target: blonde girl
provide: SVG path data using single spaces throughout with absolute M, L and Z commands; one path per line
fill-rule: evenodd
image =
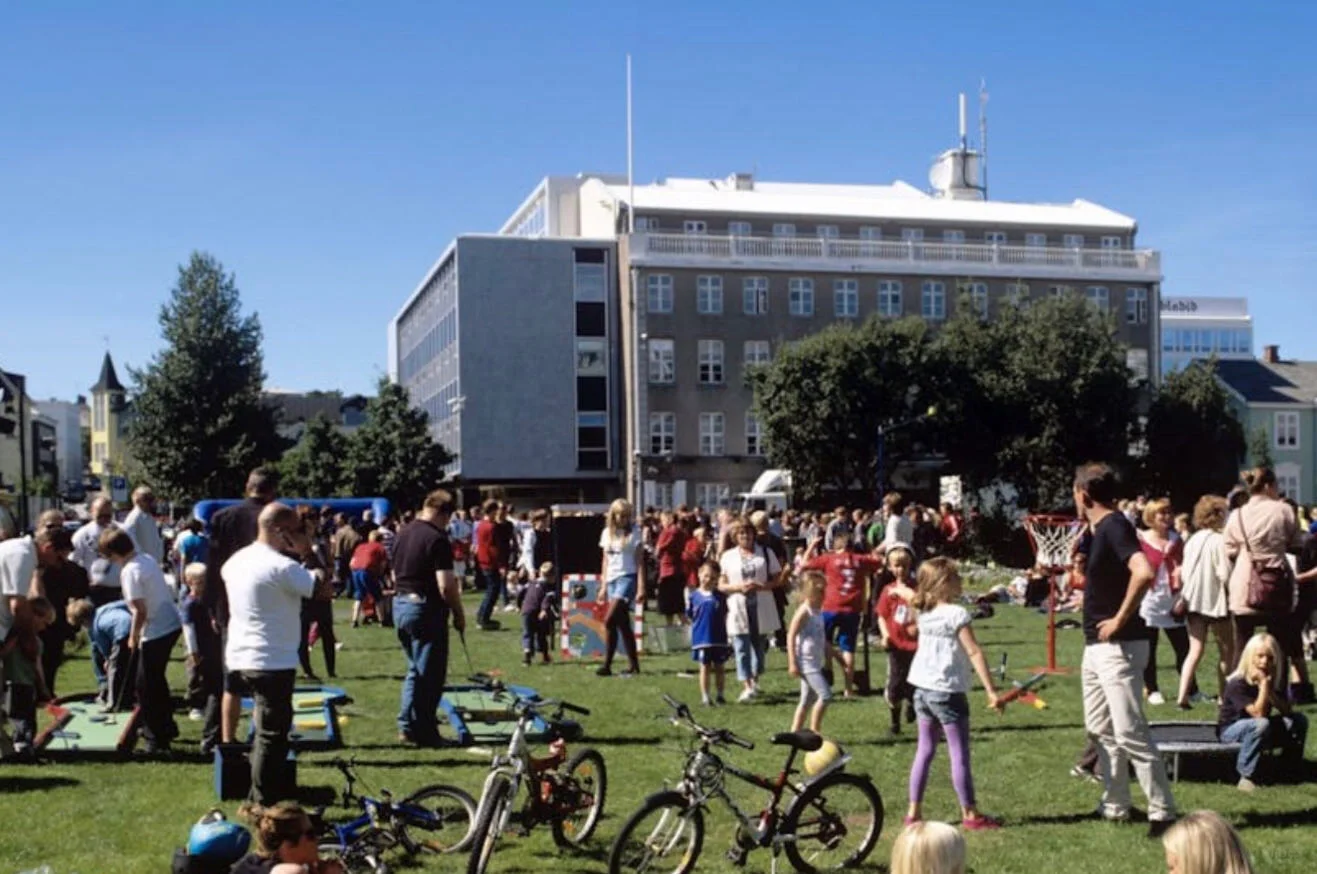
M 931 821 L 927 822 L 916 822 L 904 828 L 894 842 L 890 870 L 891 874 L 966 874 L 966 846 L 963 836 L 953 827 L 947 823 Z
M 636 603 L 644 604 L 646 587 L 644 555 L 640 531 L 635 524 L 631 504 L 623 499 L 617 499 L 611 504 L 606 516 L 606 523 L 600 538 L 602 559 L 601 578 L 605 584 L 609 605 L 605 620 L 607 649 L 604 664 L 595 672 L 600 676 L 612 675 L 611 664 L 620 642 L 627 655 L 630 674 L 639 673 L 639 665 L 636 646 L 631 627 L 631 614 Z
M 1228 823 L 1215 812 L 1205 810 L 1193 812 L 1181 818 L 1167 830 L 1162 839 L 1168 874 L 1253 874 L 1253 867 L 1238 835 Z
M 1218 721 L 1218 735 L 1223 742 L 1242 744 L 1237 757 L 1238 789 L 1250 793 L 1256 788 L 1252 778 L 1263 751 L 1281 745 L 1292 762 L 1302 761 L 1308 725 L 1305 715 L 1294 710 L 1286 696 L 1281 671 L 1281 649 L 1275 637 L 1264 633 L 1251 637 L 1245 645 L 1236 670 L 1228 679 L 1222 695 Z
M 791 621 L 787 636 L 788 669 L 791 676 L 800 679 L 800 700 L 792 721 L 791 732 L 802 729 L 807 713 L 811 731 L 820 735 L 822 717 L 832 697 L 830 685 L 823 672 L 830 659 L 829 645 L 821 612 L 826 584 L 826 577 L 818 571 L 805 571 L 800 580 L 798 594 L 799 606 Z

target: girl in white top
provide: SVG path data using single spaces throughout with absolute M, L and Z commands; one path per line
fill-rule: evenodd
M 727 597 L 727 632 L 733 646 L 738 678 L 743 684 L 743 691 L 738 700 L 745 703 L 758 694 L 758 679 L 763 673 L 767 637 L 782 628 L 770 590 L 779 587 L 785 582 L 780 563 L 773 551 L 756 545 L 754 528 L 746 522 L 736 522 L 730 529 L 735 546 L 722 553 L 719 562 L 724 577 L 719 588 Z
M 644 604 L 646 585 L 641 535 L 633 520 L 633 512 L 630 503 L 623 499 L 617 499 L 610 506 L 599 542 L 602 556 L 601 577 L 605 585 L 609 604 L 605 620 L 607 646 L 604 664 L 595 672 L 600 676 L 612 675 L 611 665 L 620 641 L 629 661 L 629 674 L 639 673 L 639 665 L 636 645 L 630 622 L 630 616 L 635 603 Z
M 799 594 L 800 604 L 791 621 L 787 636 L 787 647 L 790 676 L 800 679 L 800 700 L 792 721 L 791 732 L 797 732 L 802 728 L 808 713 L 812 733 L 821 734 L 821 720 L 833 693 L 823 671 L 831 659 L 821 613 L 826 582 L 824 575 L 817 571 L 807 571 L 800 580 Z
M 1226 678 L 1237 659 L 1233 627 L 1228 608 L 1227 585 L 1232 569 L 1223 530 L 1227 516 L 1227 503 L 1224 497 L 1209 495 L 1199 498 L 1194 513 L 1194 523 L 1197 530 L 1189 538 L 1184 549 L 1184 562 L 1181 569 L 1183 583 L 1181 595 L 1186 601 L 1189 648 L 1181 670 L 1177 704 L 1182 709 L 1190 708 L 1190 692 L 1196 669 L 1202 658 L 1209 628 L 1215 637 L 1218 645 L 1218 694 L 1225 689 Z
M 915 689 L 914 705 L 918 720 L 918 746 L 910 774 L 909 805 L 905 825 L 922 821 L 922 802 L 940 733 L 945 734 L 948 743 L 953 784 L 962 808 L 962 826 L 967 830 L 996 829 L 1001 823 L 977 810 L 969 753 L 969 668 L 971 664 L 984 686 L 989 707 L 1000 711 L 996 691 L 984 657 L 972 631 L 970 614 L 960 603 L 962 585 L 955 560 L 939 557 L 926 560 L 918 569 L 916 594 L 912 605 L 919 613 L 917 620 L 918 648 L 907 680 Z

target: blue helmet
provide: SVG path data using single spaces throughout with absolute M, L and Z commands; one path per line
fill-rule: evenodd
M 240 825 L 225 820 L 206 817 L 191 828 L 186 852 L 191 856 L 224 861 L 230 863 L 238 861 L 247 854 L 251 839 L 250 833 Z

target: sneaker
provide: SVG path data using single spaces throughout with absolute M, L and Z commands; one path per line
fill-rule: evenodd
M 903 817 L 903 826 L 907 827 L 923 821 L 921 817 L 907 815 Z
M 1160 839 L 1170 828 L 1176 822 L 1175 818 L 1165 820 L 1150 820 L 1147 835 L 1151 839 Z
M 1164 698 L 1160 691 L 1154 691 L 1147 696 L 1147 701 L 1150 705 L 1157 706 L 1163 705 L 1166 703 Z
M 1257 789 L 1256 785 L 1249 777 L 1241 777 L 1237 784 L 1237 789 L 1242 792 L 1251 793 Z
M 542 664 L 549 665 L 552 661 L 550 655 L 546 652 L 542 654 Z
M 711 697 L 707 695 L 702 695 L 701 701 L 704 706 L 713 706 L 713 701 Z
M 204 720 L 205 716 L 203 711 L 197 708 L 193 708 L 189 710 L 188 717 L 190 721 L 200 721 Z
M 746 703 L 750 701 L 754 698 L 754 693 L 752 689 L 744 689 L 737 699 L 738 703 Z
M 518 608 L 515 605 L 509 604 L 504 606 L 503 611 L 504 613 L 516 612 Z
M 1129 810 L 1118 811 L 1114 812 L 1110 810 L 1103 804 L 1099 803 L 1092 813 L 1093 818 L 1109 822 L 1120 823 L 1128 823 L 1131 819 L 1131 815 Z
M 1182 711 L 1189 711 L 1193 709 L 1193 704 L 1190 702 L 1177 702 L 1177 708 Z
M 983 831 L 1000 829 L 1003 823 L 1000 819 L 981 814 L 975 817 L 962 819 L 961 826 L 968 831 Z
M 717 695 L 715 700 L 717 705 L 724 705 L 727 703 L 724 695 L 721 693 Z
M 529 651 L 523 652 L 523 666 L 529 667 L 532 661 L 532 655 Z
M 612 672 L 610 667 L 606 665 L 603 665 L 596 670 L 596 676 L 605 677 L 611 676 Z

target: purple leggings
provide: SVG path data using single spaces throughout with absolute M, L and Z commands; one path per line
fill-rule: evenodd
M 969 808 L 975 806 L 975 795 L 970 766 L 969 737 L 969 720 L 967 716 L 962 716 L 954 722 L 943 724 L 921 715 L 918 721 L 918 745 L 910 773 L 909 798 L 912 803 L 921 803 L 925 793 L 932 761 L 936 751 L 940 734 L 945 733 L 949 752 L 953 785 L 962 807 Z

